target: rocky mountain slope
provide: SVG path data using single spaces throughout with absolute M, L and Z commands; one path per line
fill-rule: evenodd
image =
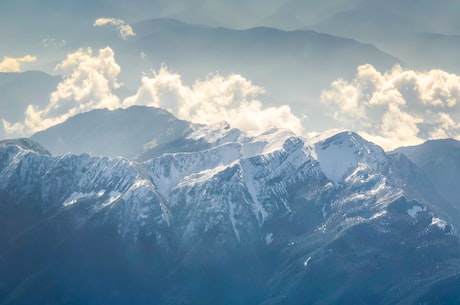
M 460 269 L 460 244 L 454 228 L 436 212 L 437 202 L 428 198 L 421 188 L 433 187 L 415 164 L 401 154 L 391 155 L 352 132 L 343 132 L 330 136 L 305 139 L 284 130 L 273 129 L 253 138 L 225 124 L 211 126 L 189 125 L 191 132 L 158 145 L 141 161 L 86 154 L 53 156 L 31 140 L 0 141 L 0 241 L 3 245 L 0 250 L 0 304 L 46 303 L 51 304 L 153 304 L 370 304 L 455 304 L 460 296 L 454 287 L 458 284 Z M 163 134 L 159 128 L 152 134 Z

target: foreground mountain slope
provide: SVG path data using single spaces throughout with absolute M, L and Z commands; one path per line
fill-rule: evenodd
M 460 244 L 451 225 L 433 213 L 430 204 L 415 200 L 417 192 L 405 189 L 404 181 L 412 172 L 407 159 L 390 155 L 353 132 L 343 132 L 330 137 L 306 140 L 287 131 L 274 129 L 253 138 L 224 123 L 212 126 L 197 126 L 174 144 L 166 142 L 141 163 L 119 158 L 70 154 L 54 157 L 30 140 L 6 141 L 0 143 L 0 240 L 0 304 L 46 303 L 51 304 L 128 304 L 303 304 L 307 303 L 338 304 L 400 304 L 439 299 L 436 289 L 445 282 L 451 287 L 458 284 Z M 459 297 L 457 292 L 448 289 L 452 301 Z
M 460 270 L 460 243 L 454 227 L 446 221 L 435 188 L 418 167 L 402 154 L 387 154 L 379 147 L 350 131 L 306 140 L 286 130 L 272 129 L 257 136 L 249 136 L 225 123 L 206 126 L 180 121 L 161 109 L 140 107 L 114 111 L 98 110 L 79 116 L 42 133 L 44 146 L 58 147 L 85 150 L 92 148 L 106 149 L 111 142 L 140 161 L 104 156 L 104 151 L 53 156 L 42 146 L 30 139 L 0 141 L 0 242 L 4 245 L 0 250 L 0 304 L 46 303 L 51 304 L 131 304 L 301 304 L 322 302 L 326 304 L 408 304 L 443 299 L 436 291 L 445 283 L 449 287 L 457 286 Z M 444 293 L 454 305 L 459 294 L 451 289 L 443 289 Z M 145 115 L 135 123 L 148 122 L 152 126 L 131 126 L 133 115 Z M 96 124 L 101 115 L 109 117 L 104 128 Z M 117 123 L 121 133 L 112 133 Z

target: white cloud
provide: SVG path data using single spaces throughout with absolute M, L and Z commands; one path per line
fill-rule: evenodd
M 227 121 L 234 127 L 239 128 L 249 133 L 258 133 L 273 127 L 287 128 L 297 133 L 302 133 L 301 119 L 293 115 L 289 106 L 273 107 L 265 107 L 256 97 L 265 91 L 243 77 L 235 74 L 225 77 L 218 75 L 213 75 L 202 81 L 196 81 L 193 85 L 189 86 L 183 83 L 180 75 L 172 73 L 163 67 L 156 74 L 142 77 L 142 85 L 134 96 L 129 97 L 122 102 L 125 107 L 133 105 L 149 105 L 167 109 L 180 118 L 194 122 L 207 124 Z
M 25 136 L 59 123 L 76 114 L 99 108 L 113 109 L 135 105 L 147 105 L 165 108 L 180 118 L 194 122 L 207 124 L 227 121 L 234 127 L 239 128 L 251 134 L 262 132 L 272 127 L 287 128 L 299 134 L 303 131 L 300 119 L 293 115 L 289 106 L 274 107 L 265 107 L 256 97 L 265 91 L 240 75 L 230 75 L 226 77 L 218 75 L 213 75 L 202 81 L 197 81 L 191 86 L 184 84 L 179 74 L 172 73 L 164 67 L 149 76 L 145 74 L 142 78 L 142 84 L 135 95 L 127 98 L 122 102 L 112 91 L 120 86 L 117 79 L 121 69 L 115 61 L 115 55 L 112 49 L 107 48 L 94 52 L 90 49 L 81 49 L 68 55 L 66 59 L 55 68 L 56 73 L 62 74 L 63 79 L 51 95 L 48 105 L 42 108 L 30 104 L 25 113 L 25 121 L 12 123 L 2 119 L 4 130 L 11 136 Z
M 19 136 L 28 135 L 32 133 L 62 122 L 71 116 L 83 112 L 98 108 L 102 108 L 115 109 L 121 106 L 119 99 L 112 91 L 121 85 L 117 82 L 117 77 L 120 72 L 120 68 L 115 59 L 115 55 L 112 49 L 108 48 L 100 49 L 95 55 L 90 48 L 82 49 L 68 55 L 66 59 L 55 68 L 55 72 L 62 75 L 63 79 L 58 85 L 56 89 L 50 96 L 49 104 L 44 108 L 40 108 L 33 105 L 29 105 L 25 113 L 25 118 L 24 122 L 11 123 L 2 119 L 3 126 L 6 132 L 10 135 Z
M 116 26 L 117 30 L 118 30 L 121 37 L 125 40 L 129 37 L 134 36 L 136 35 L 132 27 L 124 21 L 120 19 L 114 18 L 100 18 L 96 19 L 93 25 L 95 27 L 99 26 L 112 25 Z
M 413 145 L 421 143 L 425 140 L 450 137 L 460 139 L 460 124 L 456 123 L 460 118 L 460 77 L 438 69 L 425 72 L 406 70 L 396 65 L 392 70 L 384 73 L 378 72 L 371 64 L 358 67 L 356 77 L 351 81 L 340 79 L 333 82 L 328 90 L 323 91 L 321 98 L 322 102 L 330 105 L 333 110 L 332 116 L 346 128 L 358 131 L 370 140 L 382 145 L 385 149 L 390 150 L 403 145 Z
M 21 72 L 21 64 L 24 63 L 29 63 L 34 62 L 38 59 L 35 56 L 27 55 L 26 56 L 18 58 L 11 57 L 7 56 L 3 57 L 3 59 L 0 63 L 0 72 Z

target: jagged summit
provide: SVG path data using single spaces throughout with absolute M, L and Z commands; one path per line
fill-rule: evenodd
M 390 293 L 389 301 L 377 304 L 408 303 L 411 291 L 418 290 L 422 299 L 444 280 L 456 283 L 459 275 L 460 240 L 446 215 L 451 215 L 430 191 L 433 187 L 413 162 L 401 155 L 391 155 L 353 132 L 328 133 L 308 140 L 287 130 L 274 128 L 253 137 L 224 123 L 207 126 L 181 121 L 160 109 L 131 108 L 113 112 L 102 110 L 82 115 L 57 127 L 53 132 L 72 126 L 81 126 L 95 138 L 105 132 L 110 139 L 122 140 L 119 134 L 112 135 L 104 127 L 93 131 L 94 116 L 106 116 L 105 126 L 120 122 L 139 112 L 148 114 L 144 123 L 150 124 L 152 114 L 156 122 L 143 130 L 148 146 L 138 144 L 131 154 L 146 157 L 138 160 L 93 154 L 68 154 L 52 156 L 29 139 L 0 141 L 0 233 L 0 284 L 0 295 L 6 295 L 17 303 L 30 303 L 28 295 L 54 296 L 54 287 L 64 293 L 66 299 L 75 299 L 74 290 L 90 300 L 95 286 L 116 292 L 117 298 L 100 296 L 101 303 L 180 304 L 185 300 L 192 304 L 213 304 L 218 302 L 208 290 L 190 289 L 191 282 L 201 287 L 213 286 L 216 294 L 233 296 L 235 286 L 240 292 L 241 302 L 229 296 L 234 304 L 305 304 L 331 298 L 330 304 L 365 302 L 382 299 L 382 294 Z M 212 274 L 212 280 L 203 277 L 203 269 Z M 118 280 L 129 276 L 129 281 L 120 286 Z M 369 285 L 361 291 L 363 275 Z M 27 294 L 9 294 L 19 288 Z M 352 287 L 358 296 L 346 294 Z M 76 124 L 81 118 L 88 126 Z M 14 264 L 25 266 L 18 271 Z M 255 289 L 249 283 L 259 283 Z M 97 282 L 84 281 L 90 277 Z M 23 278 L 29 278 L 25 287 Z

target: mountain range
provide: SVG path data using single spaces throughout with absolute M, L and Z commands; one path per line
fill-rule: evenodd
M 324 4 L 313 1 L 260 1 L 223 3 L 219 1 L 208 1 L 199 8 L 190 9 L 191 3 L 137 0 L 127 4 L 120 1 L 94 0 L 89 11 L 84 3 L 68 0 L 52 4 L 39 1 L 22 0 L 0 7 L 0 18 L 5 25 L 0 28 L 0 37 L 5 43 L 0 56 L 18 57 L 28 54 L 36 56 L 38 61 L 27 64 L 28 69 L 39 70 L 51 74 L 56 66 L 69 53 L 85 47 L 99 48 L 109 46 L 113 48 L 122 67 L 120 78 L 130 91 L 137 89 L 142 74 L 165 64 L 184 77 L 189 82 L 204 78 L 210 73 L 239 73 L 252 80 L 256 84 L 266 88 L 268 103 L 290 103 L 296 111 L 311 117 L 311 113 L 323 113 L 315 108 L 321 92 L 336 78 L 350 79 L 359 64 L 372 64 L 383 73 L 397 63 L 416 70 L 441 69 L 459 75 L 460 69 L 455 58 L 459 43 L 459 25 L 455 17 L 460 8 L 455 0 L 406 2 L 392 1 L 383 3 L 367 0 L 342 1 L 336 0 Z M 136 35 L 125 40 L 121 39 L 115 27 L 93 27 L 95 20 L 101 17 L 120 18 L 132 26 Z
M 0 304 L 308 304 L 457 304 L 460 300 L 457 287 L 460 279 L 460 242 L 456 229 L 460 217 L 449 209 L 456 208 L 452 193 L 441 187 L 446 168 L 451 167 L 449 179 L 458 174 L 459 143 L 453 140 L 432 142 L 388 153 L 351 131 L 326 133 L 307 139 L 281 129 L 272 129 L 256 136 L 250 136 L 226 124 L 198 125 L 177 119 L 163 109 L 135 107 L 117 111 L 98 110 L 78 115 L 61 124 L 36 134 L 29 139 L 4 140 L 0 142 L 0 260 Z M 132 115 L 141 118 L 133 124 Z M 124 125 L 123 131 L 114 127 Z
M 18 0 L 0 2 L 0 246 L 0 305 L 158 304 L 162 305 L 207 304 L 258 305 L 351 304 L 403 305 L 460 304 L 460 204 L 456 188 L 460 175 L 460 142 L 453 139 L 431 140 L 419 145 L 387 151 L 351 130 L 332 130 L 305 137 L 286 129 L 272 128 L 256 134 L 235 128 L 230 123 L 202 124 L 178 118 L 164 109 L 142 106 L 107 110 L 131 104 L 137 91 L 142 103 L 155 103 L 169 109 L 169 92 L 151 99 L 136 90 L 162 68 L 174 73 L 174 89 L 190 105 L 207 95 L 195 87 L 238 73 L 249 87 L 255 88 L 250 102 L 225 89 L 232 99 L 268 113 L 283 105 L 282 112 L 311 133 L 341 126 L 348 113 L 367 137 L 388 136 L 417 143 L 419 137 L 456 136 L 457 126 L 460 29 L 458 1 L 290 0 L 217 1 L 137 0 L 50 1 Z
M 325 3 L 310 0 L 306 1 L 293 0 L 285 1 L 276 0 L 247 2 L 242 1 L 224 2 L 215 0 L 203 2 L 199 7 L 179 1 L 153 1 L 137 0 L 130 2 L 97 0 L 92 2 L 91 9 L 87 9 L 87 4 L 69 0 L 52 3 L 40 1 L 22 0 L 0 6 L 0 19 L 9 26 L 0 28 L 0 39 L 7 42 L 2 49 L 9 56 L 24 52 L 31 52 L 43 59 L 55 61 L 57 57 L 49 54 L 57 51 L 62 41 L 66 42 L 66 51 L 97 43 L 93 35 L 101 30 L 92 28 L 95 18 L 106 17 L 119 18 L 133 25 L 134 31 L 138 33 L 137 24 L 153 19 L 174 19 L 186 23 L 215 28 L 221 27 L 229 29 L 243 30 L 262 26 L 288 31 L 302 29 L 314 30 L 327 34 L 354 39 L 362 43 L 370 43 L 416 69 L 442 68 L 454 73 L 459 73 L 459 68 L 455 61 L 455 52 L 457 48 L 460 25 L 456 17 L 460 10 L 456 0 L 444 0 L 435 2 L 426 0 L 416 2 L 357 0 L 350 1 L 336 0 Z M 115 41 L 116 34 L 108 31 L 102 31 L 105 45 Z M 41 42 L 47 38 L 54 46 L 44 47 Z M 69 25 L 60 27 L 55 24 Z
M 58 83 L 65 78 L 55 74 L 54 67 L 70 53 L 74 52 L 80 48 L 91 47 L 95 50 L 111 46 L 115 54 L 115 58 L 121 69 L 118 79 L 123 86 L 114 93 L 121 99 L 133 94 L 141 84 L 141 75 L 152 73 L 152 69 L 157 70 L 164 64 L 171 71 L 180 74 L 184 84 L 191 85 L 197 80 L 204 80 L 211 74 L 219 74 L 225 76 L 232 74 L 240 74 L 257 86 L 264 88 L 265 93 L 259 97 L 267 105 L 282 105 L 289 104 L 293 111 L 316 119 L 311 124 L 320 130 L 327 128 L 333 120 L 327 114 L 327 107 L 318 101 L 322 91 L 338 78 L 350 78 L 355 74 L 357 66 L 369 63 L 382 70 L 388 70 L 402 61 L 368 44 L 362 44 L 352 39 L 348 39 L 308 30 L 285 31 L 274 28 L 260 27 L 243 30 L 195 25 L 171 19 L 149 19 L 132 25 L 135 29 L 137 35 L 124 41 L 110 28 L 94 28 L 91 23 L 75 29 L 76 33 L 72 34 L 73 29 L 69 29 L 70 38 L 60 47 L 43 47 L 38 40 L 35 46 L 22 47 L 38 58 L 37 62 L 28 64 L 33 69 L 47 72 L 0 73 L 0 86 L 5 94 L 0 99 L 0 108 L 3 104 L 1 118 L 11 122 L 23 121 L 24 114 L 29 103 L 41 107 L 49 102 L 51 93 L 56 90 Z M 0 139 L 8 136 L 4 130 L 0 130 Z M 27 90 L 16 90 L 24 85 Z M 35 86 L 28 85 L 33 78 Z
M 390 69 L 393 65 L 402 61 L 368 44 L 363 44 L 356 41 L 309 30 L 284 31 L 275 28 L 261 27 L 240 30 L 218 27 L 208 27 L 189 24 L 170 19 L 153 19 L 132 25 L 138 30 L 136 36 L 122 44 L 117 42 L 123 52 L 117 57 L 122 67 L 126 67 L 126 78 L 132 80 L 146 67 L 158 67 L 162 62 L 176 72 L 181 74 L 186 82 L 190 82 L 215 72 L 225 75 L 232 73 L 240 74 L 249 79 L 255 84 L 265 88 L 267 92 L 265 97 L 267 103 L 280 104 L 288 103 L 298 112 L 305 111 L 305 105 L 310 101 L 318 100 L 322 90 L 326 88 L 338 77 L 347 78 L 352 77 L 359 65 L 369 63 L 380 69 Z M 139 60 L 139 55 L 142 51 L 147 55 L 143 60 Z M 132 58 L 123 58 L 128 53 Z M 137 61 L 139 66 L 132 65 Z
M 5 74 L 0 76 L 0 86 L 5 94 L 0 98 L 1 118 L 13 123 L 23 120 L 27 105 L 45 105 L 60 79 L 53 69 L 70 53 L 90 47 L 95 50 L 111 46 L 122 69 L 118 79 L 123 85 L 120 99 L 136 91 L 139 86 L 142 75 L 158 69 L 164 64 L 174 72 L 180 74 L 185 84 L 190 85 L 195 81 L 205 79 L 211 74 L 240 74 L 256 85 L 264 88 L 266 93 L 259 97 L 265 105 L 290 105 L 293 111 L 306 119 L 302 122 L 307 130 L 324 130 L 339 125 L 329 115 L 330 109 L 320 101 L 322 91 L 328 89 L 332 82 L 338 79 L 350 80 L 355 76 L 357 67 L 364 64 L 371 64 L 380 72 L 390 71 L 394 65 L 400 64 L 405 68 L 421 71 L 440 69 L 459 75 L 460 69 L 455 59 L 459 45 L 459 26 L 454 17 L 459 8 L 454 0 L 443 0 L 441 4 L 430 1 L 408 2 L 393 1 L 382 3 L 366 0 L 347 1 L 337 0 L 323 4 L 312 1 L 265 1 L 224 3 L 210 0 L 198 10 L 191 10 L 188 3 L 137 0 L 129 4 L 102 0 L 94 1 L 90 10 L 85 9 L 85 4 L 69 1 L 54 2 L 52 13 L 48 3 L 26 0 L 22 0 L 3 8 L 0 3 L 0 19 L 9 26 L 0 27 L 0 37 L 5 43 L 0 56 L 20 57 L 29 54 L 37 57 L 37 61 L 23 64 L 24 69 L 42 71 L 48 75 L 35 75 L 38 86 L 17 90 L 15 86 L 2 87 L 2 83 L 22 85 L 17 75 Z M 123 40 L 115 26 L 95 27 L 93 22 L 100 17 L 120 18 L 134 29 L 135 35 Z M 0 125 L 0 138 L 11 136 Z M 431 18 L 424 18 L 428 11 Z M 246 15 L 241 16 L 243 6 Z M 28 81 L 31 75 L 23 76 Z M 54 24 L 70 25 L 60 27 Z M 14 20 L 24 20 L 20 24 Z

